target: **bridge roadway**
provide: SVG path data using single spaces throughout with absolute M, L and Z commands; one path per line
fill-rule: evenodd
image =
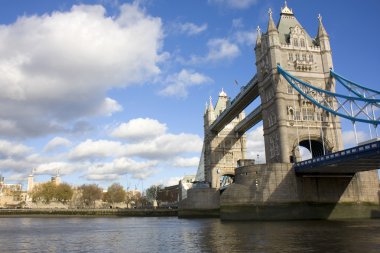
M 257 76 L 255 75 L 248 83 L 247 85 L 243 86 L 239 94 L 232 100 L 230 105 L 225 109 L 213 123 L 210 127 L 210 130 L 214 132 L 219 132 L 228 124 L 240 113 L 253 101 L 259 96 L 259 88 Z M 246 118 L 245 123 L 239 124 L 239 128 L 234 131 L 241 133 L 243 130 L 247 130 L 255 124 L 261 120 L 261 105 L 250 114 Z
M 352 175 L 357 172 L 380 169 L 380 141 L 377 141 L 369 143 L 322 156 L 296 163 L 294 165 L 295 172 L 299 175 L 304 176 L 337 176 Z

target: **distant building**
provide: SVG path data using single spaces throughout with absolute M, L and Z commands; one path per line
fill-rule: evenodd
M 170 186 L 169 186 L 159 190 L 157 194 L 157 199 L 159 202 L 161 207 L 176 207 L 178 206 L 179 194 L 179 184 L 176 185 Z
M 32 191 L 35 187 L 44 183 L 47 183 L 45 182 L 36 182 L 34 181 L 34 177 L 33 172 L 28 176 L 27 193 L 31 193 Z M 56 185 L 60 185 L 61 183 L 61 178 L 59 174 L 59 172 L 58 170 L 56 176 L 52 176 L 51 178 L 51 182 L 55 183 Z
M 20 184 L 6 184 L 4 179 L 5 178 L 0 175 L 0 206 L 3 207 L 14 207 L 16 206 L 24 199 L 22 195 L 22 185 Z
M 187 198 L 187 190 L 191 189 L 195 180 L 195 175 L 186 175 L 188 176 L 184 176 L 179 182 L 179 201 L 183 200 L 183 199 Z

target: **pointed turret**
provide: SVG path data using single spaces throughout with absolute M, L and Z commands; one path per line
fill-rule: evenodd
M 226 108 L 228 103 L 228 97 L 226 93 L 222 88 L 221 92 L 219 94 L 218 100 L 215 106 L 215 115 L 217 116 L 221 114 Z
M 260 46 L 261 44 L 261 40 L 262 36 L 261 35 L 261 31 L 260 26 L 257 26 L 257 32 L 256 43 L 256 47 Z
M 320 38 L 324 37 L 328 37 L 328 35 L 326 31 L 322 22 L 322 16 L 319 14 L 318 16 L 319 24 L 317 37 Z
M 269 16 L 268 26 L 267 30 L 268 34 L 271 32 L 277 32 L 277 29 L 273 20 L 272 14 L 272 10 L 270 8 L 268 12 Z
M 214 112 L 213 103 L 212 102 L 212 98 L 210 95 L 209 100 L 209 104 L 208 111 L 210 112 Z
M 206 103 L 206 108 L 204 116 L 204 124 L 205 128 L 208 128 L 214 121 L 216 119 L 215 112 L 212 101 L 212 97 L 210 95 L 209 102 L 210 103 Z
M 326 75 L 329 75 L 329 72 L 331 68 L 333 68 L 332 58 L 331 53 L 331 48 L 328 34 L 327 33 L 322 22 L 322 17 L 319 13 L 318 17 L 319 23 L 318 32 L 316 40 L 321 50 L 322 61 L 324 73 L 326 73 Z

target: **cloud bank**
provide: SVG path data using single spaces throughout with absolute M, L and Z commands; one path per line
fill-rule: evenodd
M 99 5 L 76 5 L 66 12 L 56 12 L 39 16 L 25 16 L 18 18 L 14 24 L 0 26 L 1 55 L 0 66 L 0 136 L 17 136 L 32 137 L 51 133 L 71 130 L 78 120 L 96 115 L 109 115 L 122 109 L 121 104 L 106 95 L 107 91 L 115 87 L 123 87 L 144 82 L 160 73 L 159 63 L 163 32 L 160 18 L 151 17 L 134 4 L 125 4 L 120 7 L 120 13 L 114 17 L 107 16 L 105 9 Z

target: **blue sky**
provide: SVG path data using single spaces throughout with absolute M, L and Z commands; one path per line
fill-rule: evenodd
M 266 32 L 269 7 L 272 11 L 276 23 L 284 1 L 264 0 L 196 0 L 178 1 L 160 0 L 124 1 L 118 0 L 80 1 L 16 1 L 1 0 L 0 21 L 0 87 L 0 171 L 8 182 L 24 182 L 33 168 L 40 181 L 45 180 L 59 169 L 64 181 L 72 184 L 93 183 L 106 187 L 113 182 L 120 182 L 126 187 L 145 187 L 156 183 L 172 184 L 184 175 L 195 174 L 202 146 L 204 106 L 211 95 L 215 101 L 222 87 L 233 98 L 240 89 L 234 84 L 235 80 L 244 86 L 256 72 L 254 50 L 257 24 Z M 317 32 L 319 12 L 323 17 L 323 23 L 330 37 L 335 71 L 350 79 L 379 90 L 378 78 L 380 51 L 377 45 L 379 40 L 377 16 L 380 9 L 380 2 L 376 0 L 359 1 L 305 1 L 287 1 L 300 22 L 313 38 Z M 248 132 L 248 154 L 256 158 L 258 153 L 263 160 L 262 131 L 260 126 Z M 346 146 L 353 145 L 352 127 L 346 122 L 342 122 Z M 359 137 L 363 140 L 368 138 L 368 128 L 359 125 Z

